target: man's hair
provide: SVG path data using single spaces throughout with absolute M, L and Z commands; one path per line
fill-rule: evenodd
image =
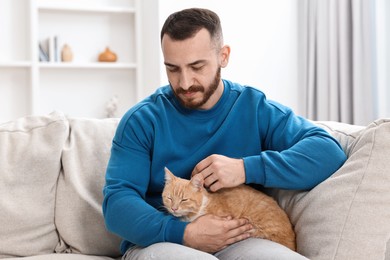
M 169 16 L 166 20 L 161 30 L 160 40 L 162 41 L 163 37 L 165 34 L 174 40 L 183 40 L 188 39 L 194 36 L 199 31 L 204 28 L 210 33 L 210 36 L 216 47 L 221 47 L 217 45 L 222 45 L 223 41 L 223 37 L 220 19 L 216 13 L 212 11 L 207 9 L 197 8 L 189 8 L 174 13 Z

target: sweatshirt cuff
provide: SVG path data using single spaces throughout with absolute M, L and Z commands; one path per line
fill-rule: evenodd
M 261 156 L 259 155 L 255 155 L 257 156 L 251 156 L 243 158 L 244 162 L 245 171 L 246 179 L 246 184 L 251 184 L 249 183 L 256 184 L 265 185 L 265 169 L 263 161 Z
M 170 242 L 178 244 L 183 244 L 183 241 L 184 231 L 186 227 L 189 223 L 187 222 L 181 221 L 177 219 L 173 219 L 167 224 L 166 241 L 166 242 Z

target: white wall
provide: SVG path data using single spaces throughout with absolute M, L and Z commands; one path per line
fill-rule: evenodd
M 298 98 L 297 45 L 297 0 L 256 0 L 243 0 L 239 1 L 233 0 L 160 0 L 157 5 L 159 18 L 158 25 L 160 29 L 166 18 L 171 13 L 189 7 L 202 7 L 211 9 L 219 14 L 223 26 L 225 43 L 231 46 L 231 56 L 229 66 L 222 71 L 223 78 L 260 88 L 269 98 L 291 107 L 298 113 Z M 155 56 L 149 57 L 160 64 L 160 79 L 159 84 L 167 84 L 167 80 L 160 50 L 159 62 Z M 143 26 L 147 29 L 148 25 L 155 25 L 154 19 L 150 16 Z M 156 8 L 156 0 L 153 5 L 151 0 L 146 0 L 145 5 Z M 152 40 L 158 40 L 158 46 L 160 49 L 159 35 Z M 153 91 L 148 86 L 145 94 Z M 150 71 L 151 67 L 146 66 L 145 70 Z M 150 63 L 145 56 L 145 62 Z
M 141 32 L 142 37 L 141 41 L 142 43 L 142 55 L 141 53 L 142 61 L 142 83 L 141 81 L 142 91 L 141 96 L 145 97 L 153 93 L 160 84 L 160 62 L 161 64 L 160 55 L 160 51 L 159 34 L 160 30 L 159 25 L 159 10 L 159 1 L 153 0 L 140 0 L 141 18 Z

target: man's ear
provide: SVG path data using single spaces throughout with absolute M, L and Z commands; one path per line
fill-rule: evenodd
M 229 45 L 225 45 L 221 48 L 220 53 L 220 58 L 221 58 L 220 62 L 220 66 L 223 68 L 224 68 L 228 65 L 230 54 L 230 47 Z
M 202 174 L 196 174 L 191 178 L 190 182 L 198 191 L 202 189 L 204 184 L 204 180 Z

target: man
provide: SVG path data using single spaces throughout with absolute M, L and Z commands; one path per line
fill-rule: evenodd
M 193 8 L 176 12 L 168 17 L 161 31 L 161 42 L 169 85 L 158 89 L 155 93 L 129 110 L 122 118 L 113 141 L 112 153 L 107 169 L 103 208 L 106 224 L 109 230 L 124 238 L 121 248 L 125 259 L 234 259 L 239 256 L 243 259 L 305 259 L 301 255 L 271 241 L 250 237 L 251 225 L 244 219 L 223 218 L 211 215 L 202 216 L 190 223 L 183 222 L 165 212 L 162 206 L 161 192 L 164 186 L 164 167 L 168 168 L 178 176 L 187 179 L 196 174 L 202 174 L 206 187 L 213 192 L 226 187 L 234 187 L 244 183 L 287 189 L 310 189 L 328 177 L 342 165 L 346 158 L 338 143 L 324 131 L 302 118 L 295 115 L 289 108 L 267 100 L 262 92 L 254 88 L 240 85 L 221 78 L 221 68 L 227 67 L 231 47 L 224 45 L 220 20 L 214 12 L 204 9 Z

